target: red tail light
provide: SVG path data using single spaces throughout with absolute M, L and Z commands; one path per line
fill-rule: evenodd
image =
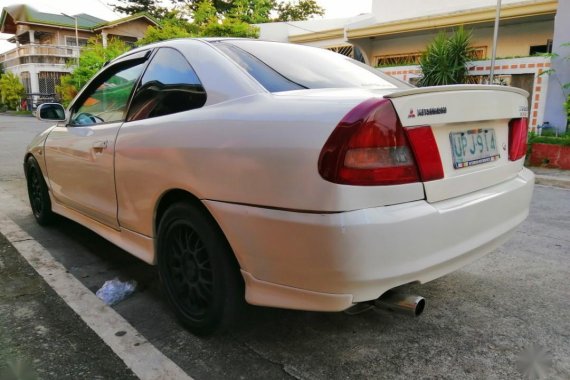
M 515 161 L 525 156 L 527 148 L 528 120 L 527 118 L 518 118 L 516 119 L 511 119 L 509 123 L 509 132 L 508 136 L 509 148 L 509 161 Z
M 422 181 L 424 182 L 443 178 L 444 174 L 440 154 L 432 130 L 430 126 L 422 126 L 420 127 L 406 128 L 405 131 L 411 145 L 413 153 L 416 159 L 419 169 Z
M 319 159 L 319 172 L 324 179 L 335 183 L 353 185 L 392 185 L 416 182 L 423 180 L 423 164 L 418 168 L 411 146 L 394 108 L 388 99 L 369 99 L 351 110 L 341 121 L 330 136 L 322 150 Z M 424 156 L 438 150 L 430 128 L 431 141 L 421 142 L 434 147 L 426 150 L 421 148 L 419 143 L 417 151 Z M 411 130 L 410 136 L 415 140 L 416 136 L 424 136 L 428 134 L 424 131 L 417 134 Z M 441 161 L 438 155 L 432 159 L 438 162 L 441 169 Z M 426 180 L 437 179 L 431 173 Z M 444 175 L 442 170 L 439 179 Z M 428 168 L 434 166 L 428 164 Z

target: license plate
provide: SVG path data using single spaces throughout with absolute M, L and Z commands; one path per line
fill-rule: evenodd
M 476 129 L 460 132 L 451 132 L 450 136 L 453 159 L 453 165 L 455 169 L 463 168 L 494 161 L 500 158 L 497 147 L 495 132 L 491 127 L 486 129 Z

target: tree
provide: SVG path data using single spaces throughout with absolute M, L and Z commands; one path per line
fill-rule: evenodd
M 270 15 L 275 6 L 274 0 L 234 0 L 232 4 L 232 8 L 227 12 L 227 16 L 246 23 L 251 24 L 263 23 L 271 21 Z
M 322 17 L 325 13 L 325 9 L 318 5 L 315 0 L 301 0 L 297 3 L 287 2 L 282 2 L 276 5 L 276 9 L 278 13 L 277 21 L 299 21 L 306 20 L 317 15 Z
M 1 103 L 6 104 L 9 109 L 17 109 L 20 105 L 21 100 L 25 95 L 25 89 L 18 77 L 18 76 L 10 72 L 6 72 L 0 76 L 0 97 Z
M 75 67 L 71 73 L 62 77 L 60 85 L 56 86 L 56 90 L 63 103 L 67 105 L 75 96 L 82 87 L 103 67 L 106 62 L 115 58 L 130 49 L 127 44 L 118 39 L 112 38 L 108 40 L 107 47 L 103 47 L 101 37 L 97 36 L 89 39 L 87 45 L 81 52 L 79 60 L 79 65 Z
M 158 19 L 161 19 L 167 15 L 169 11 L 168 9 L 158 4 L 161 2 L 158 0 L 119 0 L 119 4 L 113 6 L 114 11 L 127 14 L 128 15 L 133 15 L 139 13 L 145 12 Z
M 232 37 L 253 38 L 257 38 L 259 35 L 259 29 L 249 24 L 237 19 L 231 18 L 226 18 L 219 22 L 213 22 L 209 23 L 202 28 L 200 35 L 204 37 Z
M 210 9 L 214 10 L 218 18 L 222 19 L 226 17 L 230 17 L 248 23 L 262 23 L 276 21 L 296 21 L 305 20 L 317 15 L 321 16 L 324 15 L 325 9 L 319 6 L 316 0 L 301 0 L 276 2 L 276 0 L 176 0 L 172 1 L 185 9 L 192 19 L 194 15 L 204 3 L 208 3 Z M 276 18 L 272 18 L 271 13 L 275 11 L 279 16 Z
M 247 37 L 254 38 L 258 36 L 258 28 L 255 27 L 245 22 L 235 13 L 230 13 L 224 17 L 220 15 L 211 1 L 203 0 L 196 4 L 195 10 L 193 14 L 193 22 L 191 23 L 182 18 L 180 14 L 175 13 L 176 17 L 164 18 L 157 27 L 148 27 L 143 37 L 137 42 L 138 46 L 142 45 L 174 38 L 218 36 L 219 37 Z M 253 11 L 248 17 L 257 17 Z
M 440 32 L 430 44 L 420 59 L 420 64 L 423 74 L 422 78 L 418 82 L 418 86 L 431 86 L 466 83 L 468 70 L 467 65 L 472 55 L 472 48 L 470 47 L 471 33 L 466 31 L 461 26 L 449 37 L 446 32 Z
M 151 26 L 147 28 L 144 35 L 137 43 L 138 46 L 146 45 L 150 43 L 162 41 L 175 38 L 182 38 L 199 36 L 199 27 L 186 21 L 170 18 L 166 18 L 156 26 Z

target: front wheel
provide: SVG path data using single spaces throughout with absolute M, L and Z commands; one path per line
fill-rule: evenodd
M 237 320 L 244 302 L 244 287 L 238 264 L 228 243 L 218 225 L 206 211 L 191 203 L 176 203 L 167 209 L 159 223 L 157 248 L 159 273 L 162 285 L 167 298 L 179 320 L 192 332 L 197 335 L 208 335 L 226 328 Z
M 32 212 L 39 225 L 47 225 L 52 222 L 55 216 L 52 211 L 51 206 L 51 201 L 49 196 L 48 189 L 43 177 L 40 167 L 34 157 L 29 157 L 26 162 L 26 176 L 28 193 Z

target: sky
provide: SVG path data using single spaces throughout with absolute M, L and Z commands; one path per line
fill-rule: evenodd
M 64 13 L 72 15 L 80 13 L 86 13 L 106 20 L 110 20 L 122 17 L 122 15 L 114 13 L 108 4 L 113 2 L 113 0 L 77 0 L 73 1 L 69 0 L 0 0 L 0 8 L 10 5 L 17 4 L 28 4 L 41 11 L 52 13 Z M 338 18 L 354 16 L 363 13 L 367 13 L 371 11 L 371 4 L 372 0 L 352 0 L 348 1 L 342 0 L 316 0 L 320 5 L 325 8 L 326 12 L 324 18 Z M 0 34 L 0 52 L 12 49 L 16 46 L 7 42 L 6 40 L 11 35 Z

